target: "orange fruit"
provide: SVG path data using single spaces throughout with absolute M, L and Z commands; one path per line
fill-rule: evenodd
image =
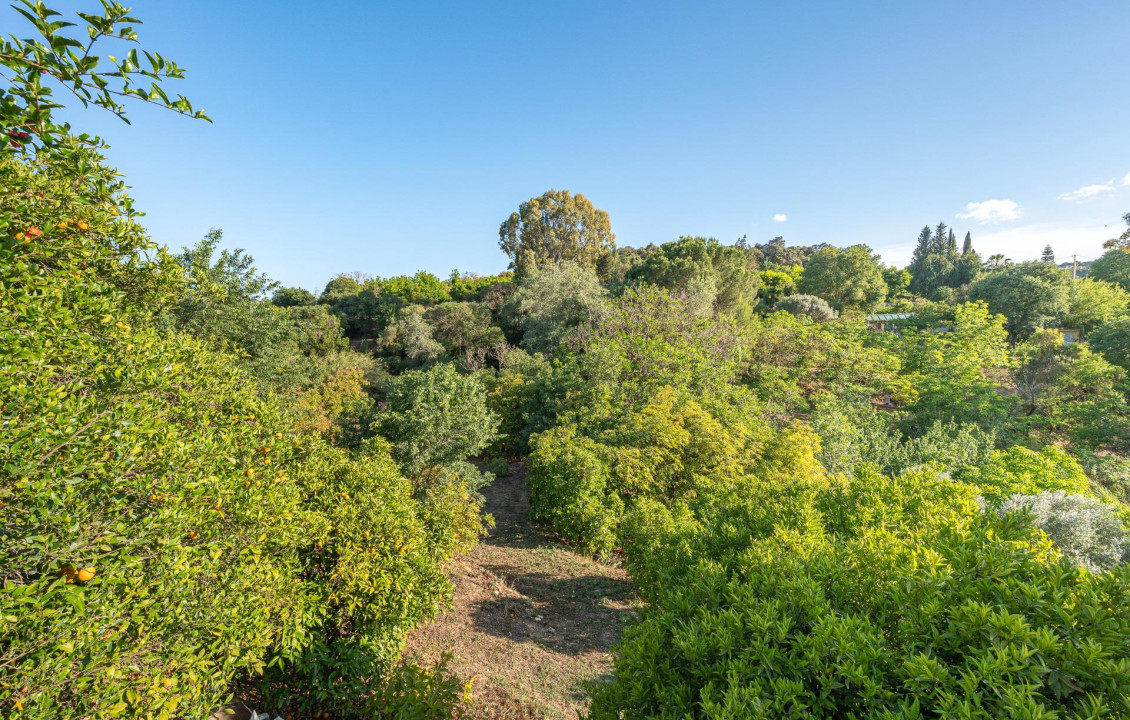
M 94 577 L 96 573 L 95 567 L 84 567 L 77 572 L 77 577 L 79 581 L 84 582 L 88 581 Z
M 77 227 L 81 230 L 85 231 L 85 230 L 89 229 L 89 224 L 84 221 L 80 221 L 77 223 Z

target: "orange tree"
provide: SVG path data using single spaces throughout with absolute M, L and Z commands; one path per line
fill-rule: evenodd
M 442 674 L 392 669 L 404 631 L 436 610 L 449 588 L 440 566 L 460 543 L 433 544 L 433 537 L 473 538 L 474 531 L 447 524 L 479 522 L 463 496 L 423 506 L 381 443 L 372 443 L 363 457 L 331 446 L 317 433 L 296 433 L 293 411 L 270 394 L 260 396 L 230 358 L 183 334 L 162 332 L 152 323 L 152 311 L 173 304 L 182 294 L 185 275 L 173 258 L 145 236 L 117 173 L 105 166 L 94 142 L 53 123 L 40 69 L 90 101 L 121 114 L 120 97 L 130 95 L 130 66 L 100 76 L 95 57 L 60 36 L 69 29 L 41 4 L 19 8 L 43 35 L 43 41 L 5 40 L 0 55 L 11 81 L 0 97 L 5 127 L 36 135 L 0 151 L 0 390 L 0 717 L 201 717 L 230 695 L 233 682 L 259 680 L 269 709 L 308 715 L 372 716 L 377 702 L 450 708 L 458 692 Z M 83 15 L 93 42 L 106 35 L 131 40 L 126 11 L 110 2 L 103 17 Z M 180 73 L 153 56 L 168 77 Z M 172 109 L 189 112 L 187 103 L 170 102 Z

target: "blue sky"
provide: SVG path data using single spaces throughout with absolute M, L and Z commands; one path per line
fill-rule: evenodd
M 127 175 L 153 237 L 177 249 L 214 227 L 223 228 L 227 246 L 247 248 L 261 269 L 284 283 L 318 289 L 338 271 L 388 276 L 417 270 L 495 272 L 507 264 L 497 245 L 497 228 L 519 203 L 552 187 L 582 192 L 610 214 L 619 245 L 647 245 L 690 234 L 760 242 L 781 234 L 791 243 L 870 244 L 892 264 L 906 264 L 921 226 L 941 221 L 972 233 L 978 251 L 1032 260 L 1049 241 L 1059 256 L 1098 257 L 1103 239 L 1120 234 L 1121 214 L 1130 211 L 1130 57 L 1125 38 L 1130 6 L 1125 0 L 1079 2 L 569 2 L 292 2 L 288 0 L 134 0 L 144 43 L 186 66 L 189 78 L 172 84 L 215 118 L 212 125 L 136 107 L 131 128 L 89 111 L 74 122 L 111 142 L 110 159 Z

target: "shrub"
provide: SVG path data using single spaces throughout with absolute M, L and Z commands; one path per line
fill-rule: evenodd
M 593 719 L 702 717 L 911 718 L 1084 717 L 1125 714 L 1130 708 L 1124 689 L 1130 682 L 1130 653 L 1124 641 L 1130 625 L 1130 566 L 1103 574 L 1078 573 L 1019 518 L 980 514 L 972 500 L 976 490 L 919 470 L 896 478 L 867 477 L 841 484 L 794 478 L 794 482 L 750 482 L 745 489 L 632 525 L 642 536 L 630 534 L 629 569 L 644 567 L 649 606 L 619 644 L 612 682 L 594 688 L 591 715 Z
M 498 420 L 487 407 L 485 389 L 476 376 L 459 374 L 451 364 L 441 364 L 426 370 L 410 371 L 389 381 L 386 399 L 387 409 L 375 418 L 374 429 L 391 442 L 393 457 L 408 474 L 418 475 L 429 469 L 462 461 L 484 449 L 497 435 Z
M 602 287 L 594 270 L 567 262 L 561 262 L 530 269 L 509 301 L 524 333 L 522 345 L 532 352 L 550 352 L 578 326 L 602 315 L 607 291 Z
M 596 437 L 587 437 L 576 423 L 563 424 L 534 437 L 530 463 L 531 508 L 535 519 L 550 523 L 565 537 L 581 541 L 592 553 L 607 554 L 618 545 L 617 530 L 625 510 L 639 499 L 649 498 L 670 505 L 728 484 L 748 470 L 760 457 L 763 441 L 761 430 L 748 417 L 726 425 L 696 402 L 680 398 L 672 388 L 664 388 L 647 405 L 620 416 L 604 430 L 588 428 Z
M 1000 506 L 999 513 L 1022 512 L 1030 516 L 1032 523 L 1050 536 L 1068 560 L 1094 573 L 1112 569 L 1130 560 L 1130 538 L 1123 523 L 1112 506 L 1092 497 L 1069 494 L 1060 490 L 1031 495 L 1019 494 L 1008 497 Z
M 1052 445 L 1036 451 L 1018 445 L 1003 451 L 995 451 L 986 464 L 968 468 L 960 475 L 961 479 L 977 487 L 983 496 L 991 505 L 996 506 L 1010 496 L 1018 494 L 1031 495 L 1047 491 L 1063 491 L 1073 494 L 1093 494 L 1087 477 L 1078 461 L 1065 452 Z
M 824 299 L 812 295 L 794 294 L 779 300 L 773 309 L 779 311 L 784 311 L 798 317 L 802 316 L 807 317 L 816 322 L 824 322 L 838 318 L 840 314 L 830 306 Z
M 262 687 L 271 706 L 371 716 L 373 693 L 408 627 L 434 615 L 450 588 L 440 569 L 456 545 L 435 538 L 460 538 L 459 519 L 478 508 L 455 492 L 419 501 L 385 449 L 358 458 L 329 446 L 319 435 L 294 433 L 298 419 L 270 393 L 261 395 L 231 360 L 193 339 L 152 327 L 150 311 L 175 302 L 184 276 L 168 254 L 152 245 L 130 213 L 118 176 L 88 154 L 85 180 L 76 179 L 64 164 L 0 161 L 0 183 L 14 191 L 0 195 L 0 311 L 8 321 L 0 325 L 0 638 L 0 711 L 30 718 L 204 716 L 227 696 L 233 681 L 254 681 L 271 665 Z M 15 235 L 36 228 L 35 242 L 21 242 Z

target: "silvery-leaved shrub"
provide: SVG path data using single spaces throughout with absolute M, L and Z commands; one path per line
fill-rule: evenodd
M 1092 497 L 1060 491 L 1012 495 L 1003 502 L 1000 509 L 1001 514 L 1020 511 L 1030 514 L 1033 525 L 1044 531 L 1056 544 L 1067 558 L 1076 564 L 1093 572 L 1108 570 L 1130 560 L 1130 536 L 1113 506 Z

